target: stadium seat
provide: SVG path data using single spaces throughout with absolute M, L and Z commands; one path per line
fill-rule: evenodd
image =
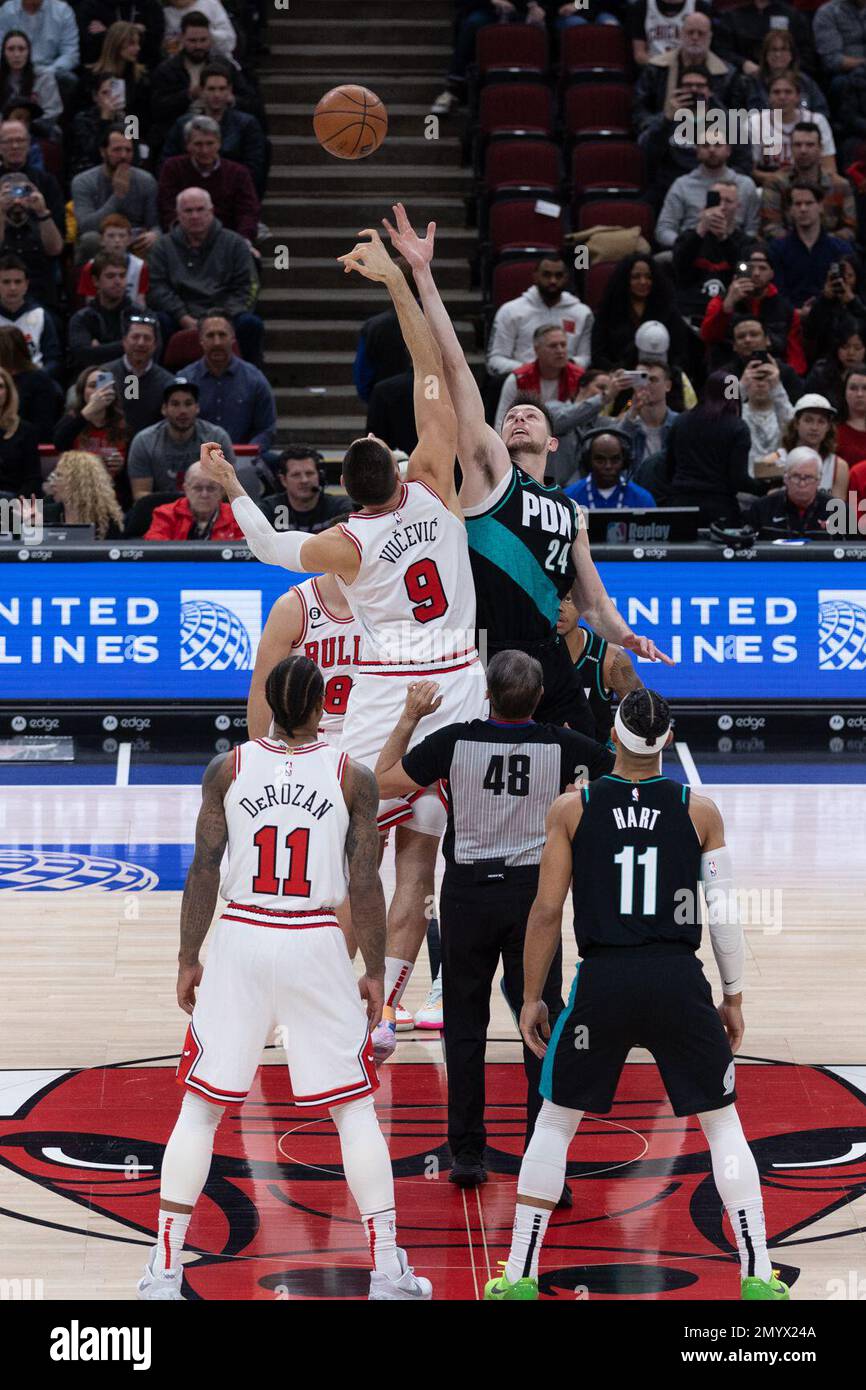
M 491 205 L 489 220 L 489 241 L 492 254 L 496 257 L 509 250 L 530 247 L 539 251 L 560 253 L 564 228 L 562 211 L 555 217 L 545 215 L 536 211 L 535 199 L 530 199 L 496 202 Z
M 571 140 L 586 140 L 602 138 L 624 138 L 631 132 L 634 95 L 633 89 L 624 83 L 579 83 L 569 86 L 566 92 L 564 114 L 566 135 Z
M 488 195 L 510 187 L 530 185 L 552 190 L 560 188 L 562 180 L 562 165 L 559 147 L 550 139 L 494 139 L 488 143 L 484 162 L 483 185 Z
M 501 261 L 494 266 L 491 279 L 491 299 L 493 308 L 497 309 L 504 303 L 516 298 L 531 286 L 535 270 L 536 257 L 526 257 Z
M 586 271 L 582 298 L 594 314 L 598 310 L 608 282 L 618 262 L 613 260 L 596 262 Z
M 631 65 L 628 41 L 624 28 L 617 26 L 588 24 L 577 26 L 569 26 L 563 31 L 561 64 L 563 77 L 569 80 L 582 73 L 588 76 L 603 72 L 621 73 L 624 79 L 628 74 Z
M 124 531 L 124 538 L 136 538 L 143 537 L 151 525 L 154 510 L 159 506 L 176 501 L 183 494 L 179 492 L 170 492 L 166 491 L 147 494 L 134 501 L 127 515 Z
M 477 36 L 475 67 L 481 80 L 489 80 L 491 74 L 498 71 L 522 70 L 542 74 L 548 70 L 548 48 L 546 31 L 541 27 L 525 25 L 515 26 L 508 24 L 490 24 L 480 30 Z
M 643 158 L 636 144 L 602 140 L 595 142 L 580 143 L 575 146 L 572 157 L 571 173 L 574 204 L 578 203 L 586 197 L 603 195 L 628 197 L 640 195 L 644 186 Z
M 553 131 L 553 106 L 551 92 L 545 85 L 517 82 L 513 83 L 495 83 L 484 87 L 480 97 L 477 129 L 482 140 L 496 131 L 520 130 L 528 134 L 551 137 Z
M 176 372 L 202 358 L 202 352 L 198 329 L 177 330 L 170 338 L 164 352 L 163 365 L 167 371 Z M 234 355 L 241 356 L 237 342 L 233 339 L 232 347 Z
M 655 222 L 655 216 L 652 208 L 647 202 L 621 199 L 588 199 L 581 204 L 576 221 L 577 228 L 581 230 L 593 226 L 610 226 L 629 227 L 638 225 L 643 236 L 651 243 Z
M 45 138 L 38 138 L 36 142 L 42 154 L 44 169 L 55 178 L 62 181 L 63 177 L 63 146 L 56 141 Z

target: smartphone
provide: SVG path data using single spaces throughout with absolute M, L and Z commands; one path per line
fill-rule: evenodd
M 100 372 L 96 375 L 95 382 L 95 388 L 98 390 L 108 386 L 115 390 L 115 383 L 114 378 L 111 372 Z
M 17 184 L 12 186 L 11 192 L 14 199 L 24 199 L 28 197 L 32 191 L 32 186 L 28 184 Z
M 721 193 L 716 189 L 712 189 L 707 193 L 706 204 L 706 209 L 719 206 L 721 202 Z
M 111 95 L 113 101 L 120 101 L 120 104 L 125 105 L 126 97 L 126 85 L 124 79 L 118 78 L 113 78 L 109 84 L 109 88 Z
M 631 371 L 624 371 L 622 375 L 626 383 L 632 387 L 643 387 L 647 385 L 649 380 L 649 376 L 647 371 L 642 369 Z
M 737 274 L 740 276 L 749 277 L 749 265 L 745 262 L 741 262 L 737 264 Z
M 750 355 L 749 363 L 758 363 L 762 365 L 770 365 L 770 352 L 766 349 L 762 350 L 757 350 Z
M 841 263 L 837 262 L 833 262 L 829 268 L 829 278 L 836 280 L 841 280 L 842 276 Z

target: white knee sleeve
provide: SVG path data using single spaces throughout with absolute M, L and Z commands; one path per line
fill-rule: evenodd
M 191 1091 L 186 1091 L 174 1130 L 166 1146 L 161 1171 L 161 1198 L 182 1205 L 194 1206 L 206 1182 L 211 1163 L 215 1133 L 223 1114 L 224 1108 L 213 1104 Z
M 362 1216 L 394 1209 L 394 1186 L 390 1155 L 380 1128 L 372 1095 L 342 1105 L 332 1107 L 330 1112 L 339 1134 L 344 1171 L 347 1183 Z
M 537 1117 L 533 1133 L 522 1163 L 518 1183 L 518 1195 L 557 1203 L 561 1195 L 565 1178 L 568 1149 L 583 1115 L 582 1111 L 565 1108 L 545 1100 Z

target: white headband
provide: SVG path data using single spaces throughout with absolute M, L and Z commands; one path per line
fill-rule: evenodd
M 662 752 L 672 725 L 669 725 L 662 735 L 657 736 L 651 744 L 639 735 L 634 733 L 627 728 L 622 717 L 621 706 L 617 706 L 614 723 L 620 744 L 629 751 L 637 755 L 646 756 L 655 756 Z

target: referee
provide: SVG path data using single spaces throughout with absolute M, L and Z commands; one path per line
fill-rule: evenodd
M 403 797 L 440 782 L 449 815 L 442 847 L 446 868 L 440 896 L 444 1041 L 448 1080 L 448 1137 L 453 1160 L 449 1181 L 465 1187 L 486 1182 L 484 1109 L 485 1089 L 484 1064 L 492 982 L 501 957 L 506 998 L 516 1016 L 523 1000 L 523 954 L 526 923 L 536 892 L 547 814 L 552 803 L 577 778 L 595 779 L 613 767 L 612 753 L 582 733 L 533 721 L 532 716 L 544 693 L 541 662 L 521 650 L 499 651 L 486 668 L 491 717 L 452 725 L 436 731 L 406 753 L 417 724 L 440 705 L 435 682 L 423 681 L 410 686 L 403 714 L 381 752 L 376 768 L 381 798 Z M 526 1138 L 531 1136 L 540 1104 L 541 1062 L 524 1043 L 524 1064 L 528 1085 Z M 562 953 L 558 951 L 549 970 L 542 996 L 553 1018 L 561 1011 Z

